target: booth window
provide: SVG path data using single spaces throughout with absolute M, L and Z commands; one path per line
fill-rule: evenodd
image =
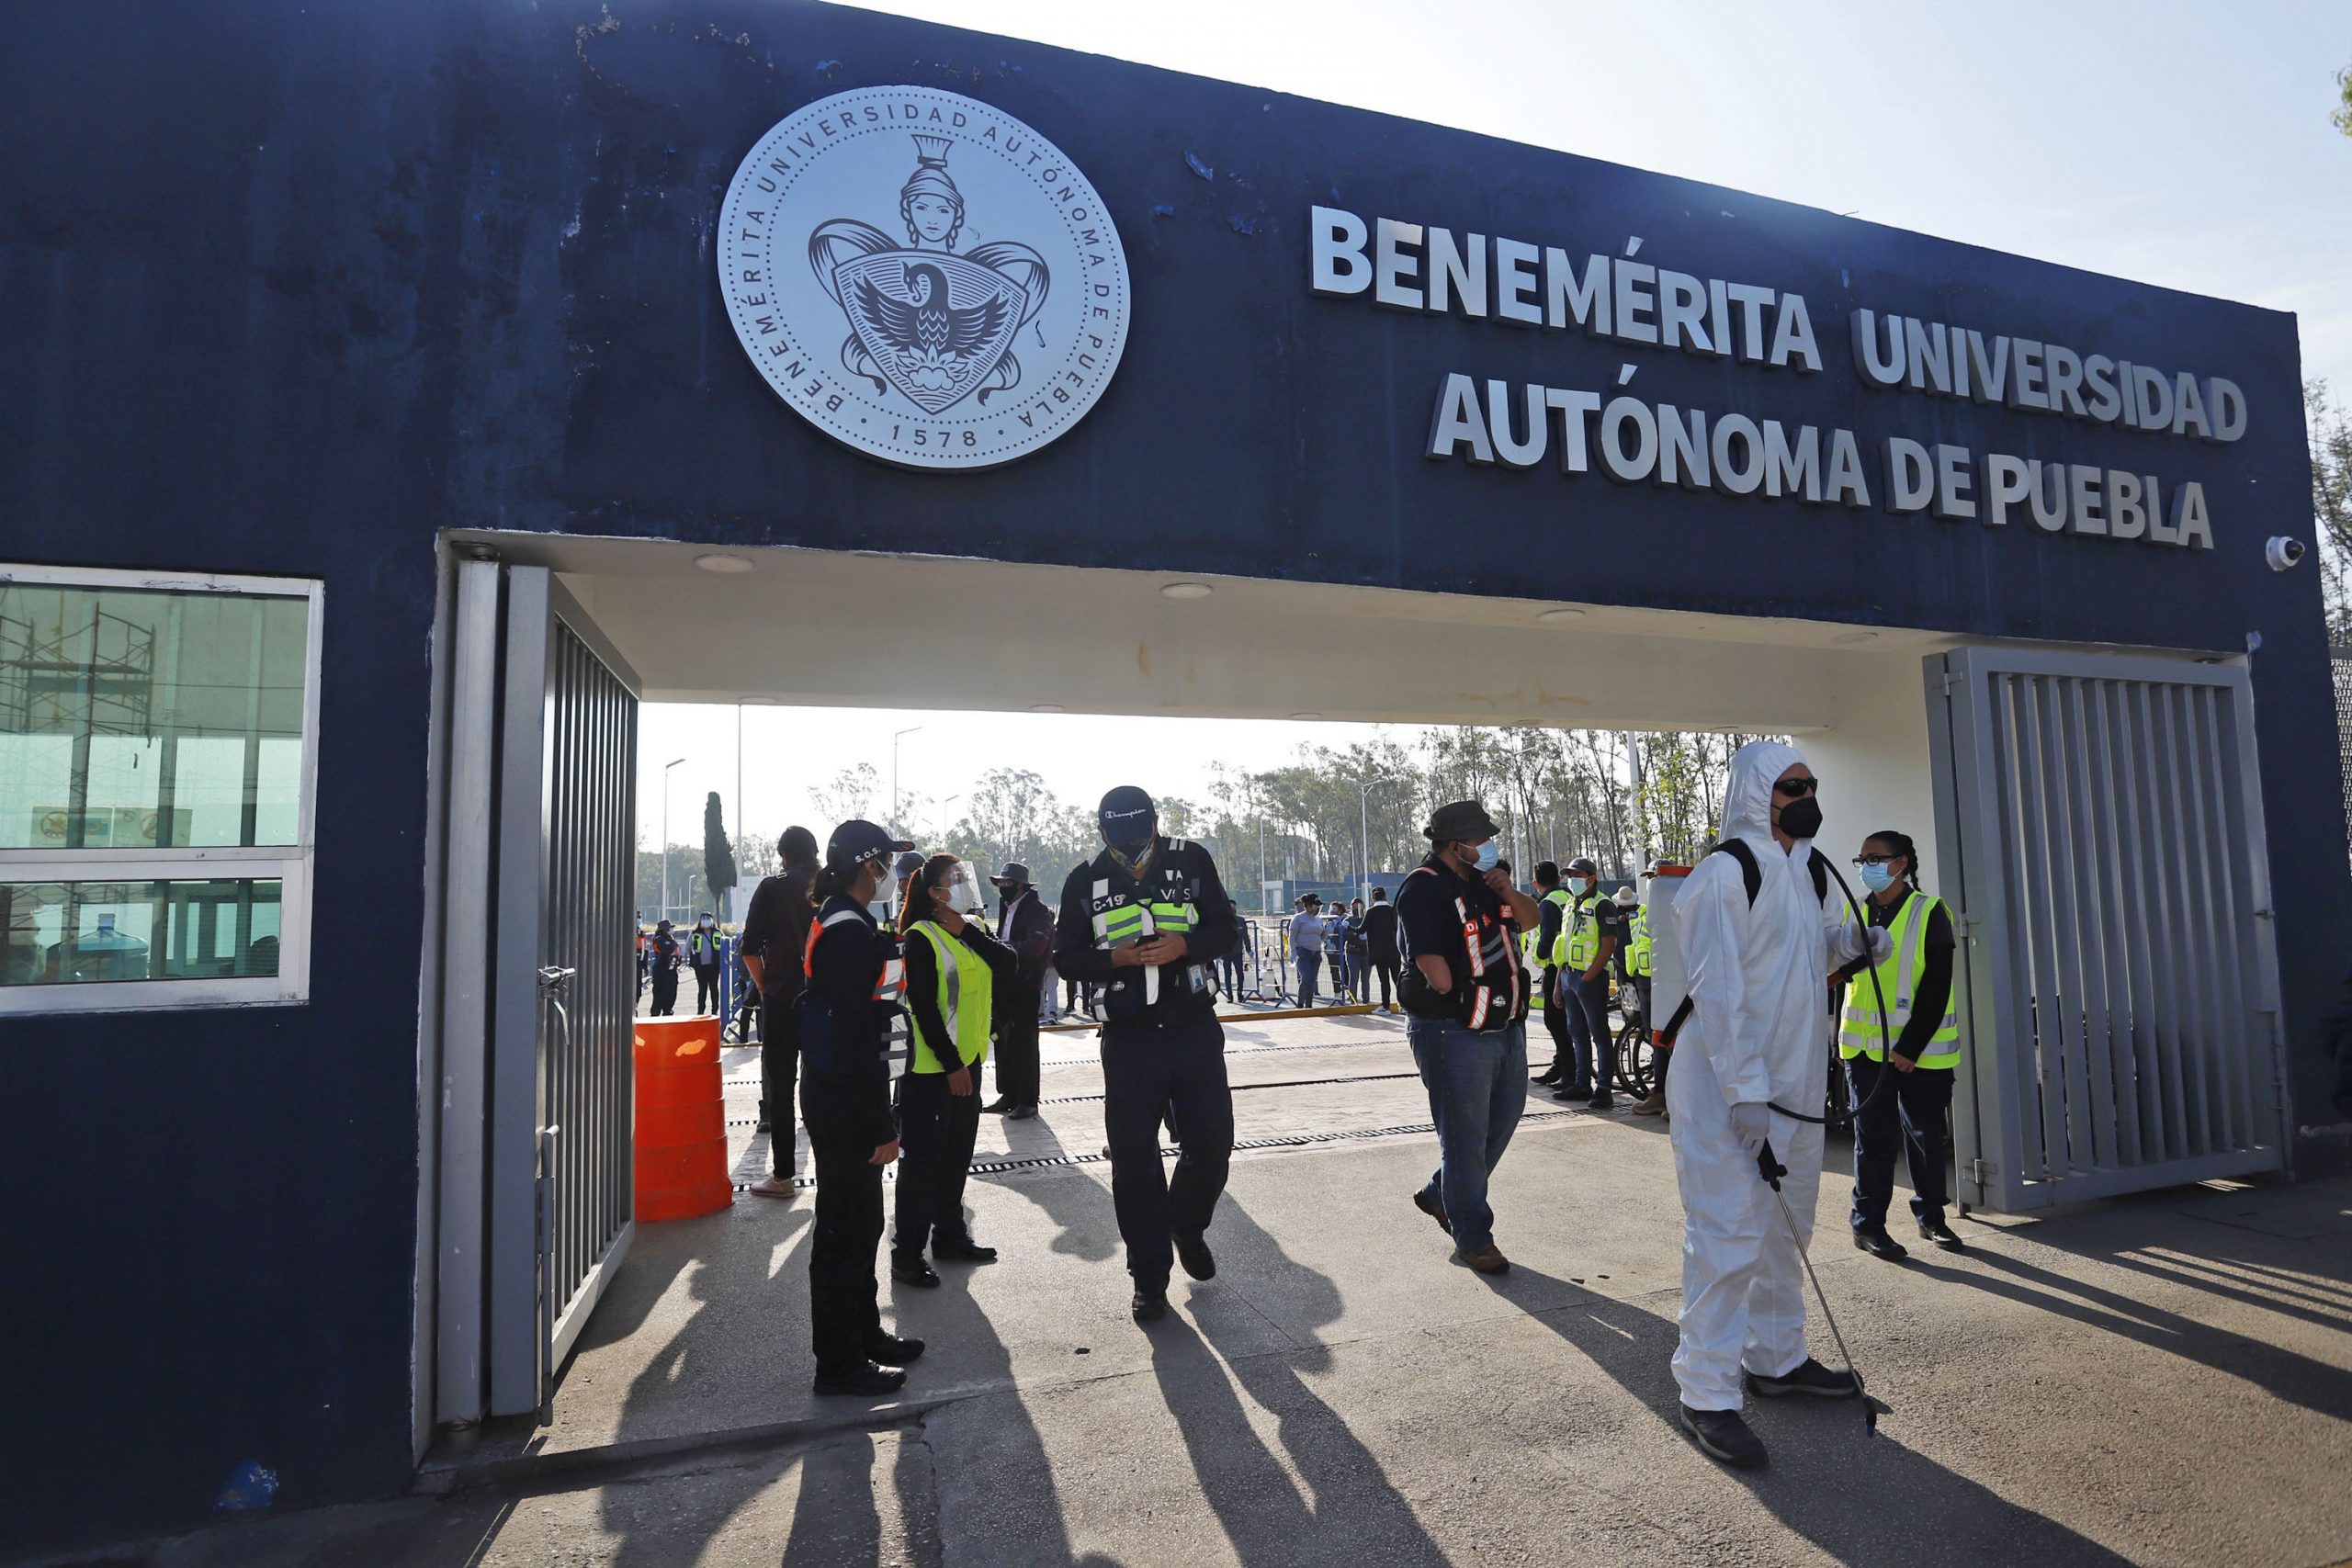
M 320 584 L 305 581 L 0 566 L 0 1013 L 297 1001 L 307 997 L 321 604 Z

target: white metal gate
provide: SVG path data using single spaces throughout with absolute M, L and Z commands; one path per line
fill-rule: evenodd
M 444 926 L 436 1418 L 446 1424 L 546 1409 L 559 1368 L 633 1239 L 634 787 L 639 684 L 634 674 L 545 568 L 460 562 L 454 627 Z
M 1939 831 L 1946 861 L 1937 883 L 1961 925 L 1965 1043 L 1953 1105 L 1960 1196 L 1967 1203 L 2010 1212 L 2282 1167 L 2285 1144 L 2276 958 L 2249 683 L 2245 666 L 1973 648 L 1929 657 L 1926 672 Z

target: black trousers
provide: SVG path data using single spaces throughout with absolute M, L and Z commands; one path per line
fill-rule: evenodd
M 1563 1000 L 1557 984 L 1559 970 L 1546 965 L 1538 972 L 1544 1004 L 1542 1010 L 1543 1025 L 1553 1042 L 1554 1056 L 1544 1076 L 1551 1079 L 1574 1071 L 1574 1054 L 1572 1049 L 1569 1019 L 1574 1008 Z
M 761 1006 L 762 1119 L 769 1122 L 772 1149 L 772 1171 L 775 1176 L 791 1178 L 797 1170 L 796 1093 L 799 1055 L 796 1012 L 789 1004 Z
M 812 1343 L 820 1377 L 865 1366 L 869 1350 L 882 1337 L 878 1307 L 877 1251 L 884 1230 L 883 1168 L 871 1163 L 876 1145 L 813 1083 L 806 1098 L 818 1184 L 809 1258 Z
M 1400 960 L 1394 956 L 1371 959 L 1371 966 L 1379 982 L 1380 1006 L 1392 1005 L 1392 989 L 1401 992 Z
M 652 986 L 653 993 L 651 1015 L 658 1017 L 673 1016 L 675 1011 L 678 988 L 678 978 L 675 968 L 665 970 L 657 970 L 653 976 Z
M 713 1013 L 718 1006 L 720 992 L 718 966 L 715 964 L 707 965 L 697 964 L 693 967 L 697 989 L 696 1015 Z
M 1107 1022 L 1102 1030 L 1106 1133 L 1112 1159 L 1114 1208 L 1131 1274 L 1139 1289 L 1164 1289 L 1173 1262 L 1172 1235 L 1205 1231 L 1227 1180 L 1234 1135 L 1233 1109 L 1224 1055 L 1224 1032 L 1212 1012 L 1201 1011 L 1164 1022 L 1148 1019 Z M 1161 1160 L 1159 1134 L 1163 1119 L 1170 1119 L 1180 1131 L 1181 1154 L 1171 1181 Z
M 1016 1104 L 1034 1104 L 1039 1100 L 1041 1073 L 1038 1014 L 1043 1000 L 1037 989 L 1015 985 L 1005 1002 L 1010 1014 L 1003 1022 L 1001 1035 L 993 1049 L 995 1083 L 999 1096 Z
M 1883 1227 L 1891 1203 L 1894 1163 L 1898 1147 L 1905 1153 L 1912 1189 L 1911 1212 L 1921 1222 L 1942 1221 L 1947 1201 L 1945 1116 L 1953 1094 L 1954 1068 L 1917 1068 L 1908 1074 L 1895 1072 L 1894 1082 L 1876 1105 L 1862 1109 L 1881 1075 L 1894 1070 L 1864 1055 L 1845 1061 L 1855 1119 L 1855 1179 L 1850 1221 L 1856 1230 Z
M 930 1246 L 970 1241 L 962 1203 L 980 1114 L 976 1070 L 973 1094 L 956 1097 L 950 1092 L 947 1074 L 908 1072 L 898 1080 L 901 1156 L 896 1186 L 893 1257 L 918 1260 Z
M 1577 1085 L 1589 1083 L 1593 1093 L 1608 1092 L 1612 1089 L 1617 1068 L 1618 1047 L 1608 1020 L 1608 977 L 1606 972 L 1586 980 L 1572 970 L 1563 972 L 1563 987 L 1576 1011 L 1569 1015 L 1568 1026 L 1575 1051 L 1575 1076 Z

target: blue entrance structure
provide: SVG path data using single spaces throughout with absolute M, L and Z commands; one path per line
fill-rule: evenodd
M 0 507 L 13 522 L 0 570 L 109 573 L 318 601 L 306 837 L 299 993 L 94 1012 L 30 987 L 0 989 L 6 1113 L 19 1445 L 0 1488 L 11 1549 L 57 1548 L 198 1522 L 218 1506 L 318 1504 L 401 1490 L 433 1424 L 422 1275 L 440 1197 L 420 1019 L 443 1013 L 427 909 L 438 875 L 435 637 L 453 611 L 451 532 L 933 557 L 1537 601 L 2178 652 L 2249 664 L 2261 725 L 2292 1168 L 2341 1167 L 2320 1042 L 2352 908 L 2334 752 L 2334 702 L 2315 573 L 2274 568 L 2274 538 L 2312 547 L 2294 320 L 1560 153 L 1003 39 L 807 4 L 214 3 L 95 27 L 82 12 L 17 9 L 0 28 L 0 121 L 15 152 L 0 211 Z M 975 100 L 1036 130 L 1086 174 L 1122 243 L 1131 294 L 1124 353 L 1091 408 L 1046 445 L 982 472 L 926 472 L 854 452 L 786 405 L 736 339 L 718 222 L 745 152 L 790 114 L 840 93 L 902 85 Z

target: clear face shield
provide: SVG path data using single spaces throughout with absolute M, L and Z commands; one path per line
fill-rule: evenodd
M 967 863 L 959 861 L 939 886 L 938 897 L 944 906 L 968 918 L 986 916 L 986 904 L 979 885 Z

